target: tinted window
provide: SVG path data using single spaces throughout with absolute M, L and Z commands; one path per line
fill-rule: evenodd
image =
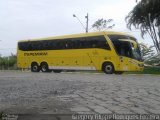
M 114 45 L 116 52 L 120 55 L 128 57 L 132 57 L 133 55 L 132 56 L 132 51 L 131 46 L 129 42 L 120 41 L 120 39 L 131 39 L 131 37 L 122 35 L 108 35 L 108 36 Z
M 68 39 L 56 40 L 46 40 L 36 41 L 20 42 L 18 44 L 19 49 L 24 51 L 39 50 L 53 50 L 70 49 L 76 49 L 93 48 L 99 48 L 106 49 L 110 50 L 110 48 L 105 38 L 103 37 L 105 36 L 94 36 L 96 37 L 91 37 L 75 38 Z
M 124 41 L 120 41 L 120 39 L 128 39 L 136 41 L 136 39 L 132 37 L 121 35 L 108 35 L 108 36 L 113 43 L 116 51 L 119 55 L 129 57 L 137 60 L 141 60 L 141 53 L 139 47 L 135 48 L 131 47 L 134 45 L 132 43 Z
M 80 38 L 76 38 L 72 41 L 74 41 L 74 45 L 73 48 L 75 49 L 90 48 L 99 48 L 106 49 L 110 50 L 110 48 L 105 38 L 103 37 L 105 36 L 95 36 L 97 37 L 92 37 Z

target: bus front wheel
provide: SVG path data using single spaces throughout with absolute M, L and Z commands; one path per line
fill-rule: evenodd
M 45 61 L 44 63 L 41 63 L 41 71 L 44 72 L 50 72 L 49 67 L 48 69 L 48 65 Z
M 40 70 L 38 64 L 35 62 L 34 61 L 31 65 L 31 71 L 34 72 L 39 72 Z
M 112 63 L 108 62 L 107 62 L 103 64 L 102 69 L 104 73 L 109 74 L 113 74 L 114 72 L 114 67 Z

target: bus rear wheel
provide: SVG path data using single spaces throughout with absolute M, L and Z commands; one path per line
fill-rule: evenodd
M 35 62 L 34 61 L 31 65 L 31 71 L 34 72 L 39 72 L 40 70 L 40 69 L 37 63 Z
M 114 67 L 112 63 L 108 62 L 107 62 L 103 64 L 102 69 L 104 73 L 109 74 L 113 74 L 114 72 Z
M 48 65 L 45 61 L 44 63 L 41 63 L 41 71 L 44 72 L 50 72 L 52 70 L 49 70 Z

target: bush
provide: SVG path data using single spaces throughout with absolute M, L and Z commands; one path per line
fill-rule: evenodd
M 4 57 L 0 57 L 0 70 L 5 70 L 9 69 L 14 70 L 12 69 L 17 69 L 16 65 L 17 61 L 17 56 L 12 54 L 11 55 L 11 56 Z
M 145 67 L 143 71 L 137 72 L 139 71 L 135 72 L 125 72 L 128 74 L 160 74 L 160 67 L 147 67 L 149 66 Z

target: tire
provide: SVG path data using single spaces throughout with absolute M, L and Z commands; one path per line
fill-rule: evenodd
M 108 62 L 106 62 L 105 64 L 104 62 L 102 69 L 104 73 L 109 74 L 113 74 L 114 72 L 114 67 L 112 63 Z
M 61 73 L 63 71 L 61 70 L 53 70 L 54 73 Z
M 44 72 L 51 72 L 51 70 L 49 70 L 48 65 L 48 64 L 44 62 L 45 63 L 41 63 L 41 71 Z
M 40 69 L 37 63 L 35 62 L 34 61 L 31 65 L 31 72 L 39 72 L 40 70 Z
M 124 74 L 123 73 L 123 71 L 115 71 L 114 73 L 118 75 Z

